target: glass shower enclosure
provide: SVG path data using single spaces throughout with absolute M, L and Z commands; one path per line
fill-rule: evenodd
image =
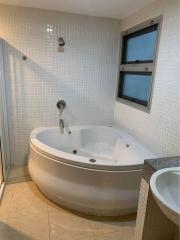
M 7 178 L 8 173 L 10 166 L 10 150 L 9 141 L 8 122 L 7 105 L 7 101 L 6 94 L 7 96 L 6 90 L 6 86 L 5 67 L 3 55 L 3 44 L 5 43 L 4 40 L 0 39 L 0 198 L 3 191 L 4 184 Z
M 2 155 L 1 142 L 1 138 L 0 141 L 0 187 L 4 181 L 3 170 L 2 159 Z

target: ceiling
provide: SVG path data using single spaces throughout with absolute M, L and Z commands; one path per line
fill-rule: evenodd
M 45 9 L 62 11 L 67 12 L 80 14 L 92 16 L 103 17 L 116 18 L 121 19 L 130 15 L 135 12 L 139 10 L 154 0 L 0 0 L 0 3 L 11 5 L 13 5 L 29 7 Z

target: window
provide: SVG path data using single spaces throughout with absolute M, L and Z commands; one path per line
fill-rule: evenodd
M 119 89 L 119 96 L 132 102 L 146 106 L 148 105 L 149 94 L 151 86 L 151 79 L 152 75 L 151 73 L 137 72 L 121 72 L 121 83 Z
M 137 32 L 124 36 L 123 41 L 124 48 L 123 49 L 123 57 L 122 62 L 123 64 L 136 63 L 144 63 L 153 62 L 156 46 L 157 32 L 158 26 L 156 23 L 156 25 L 149 27 L 146 28 Z
M 122 49 L 120 71 L 117 92 L 117 100 L 129 105 L 148 111 L 150 108 L 150 104 L 152 96 L 153 79 L 156 60 L 158 40 L 159 38 L 159 31 L 160 27 L 161 17 L 148 21 L 137 26 L 129 30 L 122 33 Z

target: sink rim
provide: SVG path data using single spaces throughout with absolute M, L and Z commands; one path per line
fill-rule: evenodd
M 161 175 L 166 172 L 173 172 L 177 171 L 180 172 L 180 167 L 174 167 L 170 168 L 164 168 L 155 172 L 151 177 L 150 180 L 150 187 L 152 192 L 156 199 L 162 203 L 165 207 L 170 209 L 170 210 L 176 214 L 180 215 L 180 208 L 176 207 L 177 206 L 172 206 L 172 205 L 168 203 L 170 202 L 166 200 L 159 192 L 156 186 L 156 182 L 158 178 Z

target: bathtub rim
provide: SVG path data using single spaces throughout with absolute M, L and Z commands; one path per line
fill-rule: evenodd
M 105 164 L 101 164 L 103 160 L 96 159 L 98 160 L 94 163 L 89 162 L 90 158 L 65 152 L 61 150 L 58 150 L 46 144 L 39 140 L 37 136 L 42 132 L 52 129 L 58 129 L 58 127 L 41 127 L 33 129 L 30 136 L 30 147 L 32 147 L 37 150 L 36 151 L 57 161 L 66 163 L 70 164 L 74 166 L 80 166 L 91 169 L 107 170 L 116 171 L 116 170 L 121 171 L 141 170 L 142 169 L 144 164 L 144 160 L 147 159 L 153 158 L 155 157 L 153 153 L 151 152 L 134 138 L 123 130 L 114 126 L 94 125 L 73 125 L 69 127 L 71 128 L 69 129 L 84 129 L 96 127 L 101 128 L 112 128 L 117 131 L 123 134 L 128 138 L 129 138 L 139 144 L 139 145 L 147 150 L 151 156 L 143 159 L 140 163 L 134 164 L 128 164 L 124 165 L 119 163 L 118 161 L 116 165 L 115 162 L 109 161 L 105 162 Z
M 40 150 L 31 144 L 30 143 L 30 148 L 36 153 L 52 162 L 61 164 L 77 168 L 91 171 L 104 172 L 124 172 L 136 172 L 143 171 L 143 165 L 145 164 L 140 164 L 136 167 L 135 168 L 131 168 L 132 166 L 136 166 L 134 165 L 128 166 L 122 165 L 124 166 L 107 166 L 109 167 L 105 166 L 103 169 L 102 167 L 98 165 L 88 164 L 89 165 L 85 164 L 82 163 L 81 165 L 76 162 L 66 162 L 68 161 L 72 161 L 68 159 L 57 159 L 52 157 L 55 155 L 51 156 L 50 154 L 48 155 L 45 154 L 47 153 Z
M 43 155 L 60 162 L 62 163 L 66 163 L 75 166 L 81 166 L 87 169 L 95 169 L 104 170 L 117 171 L 115 170 L 122 171 L 128 171 L 139 170 L 143 169 L 144 160 L 147 159 L 145 158 L 138 163 L 136 164 L 127 164 L 125 165 L 113 162 L 113 165 L 111 161 L 104 164 L 100 163 L 98 165 L 99 160 L 94 163 L 89 162 L 90 158 L 65 152 L 61 150 L 56 149 L 46 144 L 39 140 L 37 136 L 42 132 L 52 129 L 56 129 L 58 127 L 41 127 L 39 128 L 34 128 L 32 132 L 30 138 L 30 147 L 31 147 L 39 153 L 43 154 Z M 134 141 L 139 142 L 130 135 L 121 129 L 118 128 L 113 126 L 91 125 L 76 125 L 74 126 L 70 126 L 70 129 L 74 129 L 78 128 L 83 129 L 95 127 L 99 127 L 102 128 L 107 127 L 107 128 L 111 127 L 119 132 L 124 134 L 129 138 Z M 155 157 L 149 150 L 145 148 L 151 155 L 148 158 L 151 158 Z M 141 147 L 145 147 L 142 144 Z

